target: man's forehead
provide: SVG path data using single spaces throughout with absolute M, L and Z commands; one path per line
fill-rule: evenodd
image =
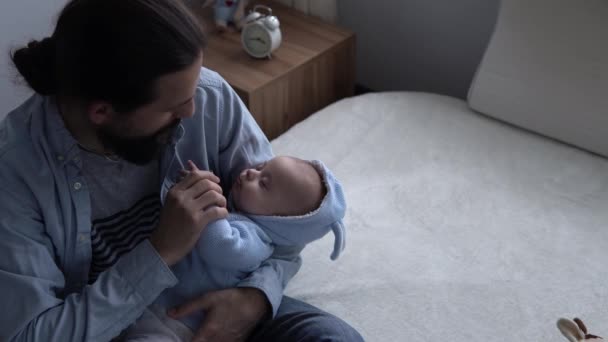
M 200 63 L 201 59 L 199 57 L 199 60 L 183 70 L 160 76 L 156 81 L 156 87 L 159 91 L 160 99 L 170 99 L 174 101 L 176 96 L 180 95 L 184 96 L 185 93 L 190 95 L 185 98 L 180 99 L 183 101 L 192 96 L 197 84 L 200 72 L 201 65 Z

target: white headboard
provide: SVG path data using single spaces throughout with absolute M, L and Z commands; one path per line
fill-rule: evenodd
M 335 22 L 337 18 L 337 5 L 336 0 L 276 0 L 281 3 L 295 8 L 305 13 L 322 19 L 329 22 Z
M 486 114 L 603 155 L 608 156 L 608 65 L 605 60 L 608 55 L 608 0 L 503 0 L 496 29 L 473 83 L 469 96 L 469 103 L 472 108 Z

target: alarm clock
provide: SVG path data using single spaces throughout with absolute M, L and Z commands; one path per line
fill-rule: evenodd
M 241 34 L 241 40 L 244 50 L 251 56 L 257 58 L 270 58 L 272 52 L 280 46 L 282 39 L 279 20 L 276 16 L 272 15 L 272 9 L 266 6 L 260 5 L 256 5 L 251 13 L 245 18 L 245 22 Z

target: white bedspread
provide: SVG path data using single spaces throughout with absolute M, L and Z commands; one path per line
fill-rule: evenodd
M 333 236 L 329 235 L 305 248 L 303 268 L 290 284 L 286 293 L 338 315 L 356 327 L 368 341 L 565 341 L 554 325 L 558 317 L 581 316 L 594 333 L 608 335 L 608 160 L 473 113 L 463 101 L 431 94 L 402 92 L 371 94 L 341 101 L 319 112 L 272 142 L 275 152 L 324 161 L 343 182 L 348 202 L 346 251 L 337 262 L 329 260 Z

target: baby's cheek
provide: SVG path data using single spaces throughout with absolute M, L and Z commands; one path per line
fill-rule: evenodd
M 245 191 L 247 190 L 243 191 L 240 197 L 240 201 L 241 209 L 242 207 L 245 211 L 250 212 L 252 207 L 255 207 L 255 199 L 252 195 L 251 191 Z
M 252 196 L 248 198 L 249 203 L 247 203 L 250 212 L 260 215 L 266 215 L 272 211 L 272 203 L 269 202 L 267 198 L 256 192 Z

